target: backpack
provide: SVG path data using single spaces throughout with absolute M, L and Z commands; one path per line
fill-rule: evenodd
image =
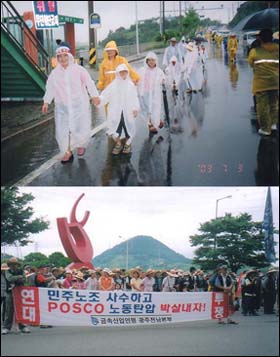
M 214 291 L 215 283 L 216 279 L 218 275 L 218 273 L 216 273 L 212 275 L 208 281 L 209 286 L 208 291 Z

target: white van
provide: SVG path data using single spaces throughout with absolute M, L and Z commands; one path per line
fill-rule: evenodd
M 242 35 L 242 40 L 243 50 L 248 56 L 249 50 L 250 48 L 252 43 L 256 40 L 257 36 L 259 33 L 259 31 L 249 31 L 251 32 L 247 32 Z

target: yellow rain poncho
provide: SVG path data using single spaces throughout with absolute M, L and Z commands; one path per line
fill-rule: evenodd
M 128 62 L 125 57 L 123 57 L 119 56 L 119 51 L 115 41 L 111 41 L 106 44 L 105 49 L 103 52 L 103 60 L 100 66 L 99 71 L 99 81 L 97 87 L 99 90 L 103 90 L 116 78 L 115 71 L 119 64 L 124 64 L 128 67 L 129 71 L 129 74 L 133 82 L 138 82 L 140 78 L 139 76 L 128 63 Z M 108 55 L 106 49 L 112 49 L 116 50 L 117 54 L 113 60 L 109 60 Z
M 248 59 L 248 62 L 253 69 L 254 73 L 253 83 L 253 87 L 252 89 L 253 93 L 272 90 L 279 90 L 279 45 L 275 43 L 264 43 L 258 48 L 253 48 L 250 52 Z

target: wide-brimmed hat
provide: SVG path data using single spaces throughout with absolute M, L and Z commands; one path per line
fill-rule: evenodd
M 257 273 L 257 271 L 253 269 L 249 270 L 248 270 L 245 275 L 247 276 L 248 275 L 255 273 Z
M 278 272 L 278 270 L 272 267 L 272 268 L 269 269 L 266 274 L 275 273 L 273 272 Z
M 103 273 L 108 273 L 110 275 L 112 273 L 110 269 L 108 268 L 104 268 L 102 272 Z
M 167 271 L 168 276 L 173 277 L 178 277 L 176 270 L 172 269 L 169 271 Z
M 77 279 L 84 280 L 84 276 L 82 272 L 78 272 L 75 276 Z
M 177 39 L 174 37 L 172 37 L 172 39 L 171 37 L 169 41 L 172 42 L 177 42 Z
M 193 42 L 189 42 L 186 47 L 189 51 L 193 51 L 195 47 L 195 44 Z
M 10 258 L 7 262 L 7 264 L 8 266 L 13 265 L 20 265 L 20 263 L 17 259 L 16 257 L 14 257 Z
M 8 263 L 2 263 L 1 266 L 1 270 L 6 271 L 4 270 L 9 270 L 9 268 L 7 264 Z
M 154 270 L 150 269 L 148 269 L 145 274 L 145 275 L 149 275 L 154 274 Z
M 138 273 L 139 277 L 141 275 L 141 271 L 137 268 L 132 268 L 129 272 L 129 274 L 132 278 L 133 276 L 133 275 L 135 272 Z

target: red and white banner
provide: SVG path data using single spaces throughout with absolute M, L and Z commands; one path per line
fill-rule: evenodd
M 227 304 L 227 294 L 211 292 L 167 292 L 152 292 L 100 291 L 38 288 L 35 287 L 16 287 L 14 290 L 14 297 L 16 316 L 16 320 L 25 324 L 38 325 L 69 326 L 112 326 L 157 324 L 214 319 L 226 317 L 228 313 Z

